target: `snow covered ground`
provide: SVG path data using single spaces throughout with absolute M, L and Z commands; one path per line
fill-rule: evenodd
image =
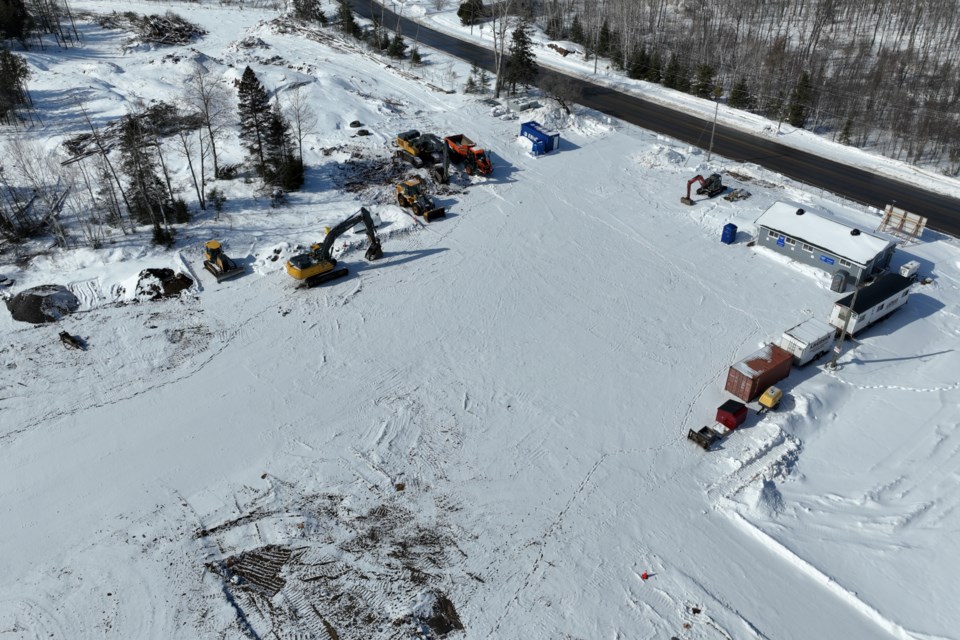
M 303 81 L 321 120 L 309 140 L 307 185 L 276 210 L 243 181 L 219 182 L 229 198 L 223 219 L 200 214 L 169 253 L 149 247 L 149 233 L 113 236 L 104 249 L 47 250 L 27 263 L 0 254 L 0 272 L 17 280 L 13 291 L 49 282 L 67 285 L 81 299 L 82 310 L 56 325 L 25 325 L 0 313 L 0 526 L 6 579 L 0 587 L 0 638 L 410 638 L 422 635 L 474 638 L 956 638 L 960 619 L 951 594 L 960 563 L 959 434 L 960 243 L 932 232 L 896 253 L 893 267 L 918 259 L 924 279 L 903 309 L 848 344 L 836 372 L 817 364 L 791 371 L 779 411 L 749 418 L 717 451 L 705 453 L 686 439 L 687 430 L 714 422 L 728 366 L 809 316 L 826 319 L 834 299 L 827 276 L 747 244 L 756 218 L 778 199 L 825 210 L 872 229 L 880 219 L 752 165 L 734 164 L 586 110 L 569 117 L 547 106 L 529 116 L 561 130 L 561 151 L 534 159 L 515 140 L 520 122 L 474 97 L 432 91 L 426 75 L 448 67 L 464 78 L 468 67 L 428 54 L 424 80 L 411 79 L 347 45 L 278 33 L 270 11 L 186 5 L 179 12 L 211 31 L 190 49 L 123 48 L 126 35 L 83 23 L 84 48 L 30 52 L 32 90 L 47 124 L 26 134 L 50 146 L 83 129 L 70 97 L 84 92 L 91 117 L 101 122 L 120 116 L 133 98 L 174 100 L 193 57 L 201 56 L 228 80 L 250 63 L 271 91 Z M 409 128 L 467 135 L 491 150 L 496 171 L 489 179 L 460 179 L 438 198 L 448 217 L 425 225 L 393 205 L 388 141 Z M 367 264 L 360 235 L 336 243 L 349 277 L 305 292 L 282 270 L 286 258 L 363 204 L 381 215 L 385 259 Z M 132 284 L 144 267 L 174 267 L 197 280 L 187 295 L 154 303 L 131 299 Z M 752 198 L 679 203 L 690 175 L 717 171 Z M 242 278 L 217 284 L 201 267 L 202 244 L 215 236 L 248 270 Z M 56 336 L 64 329 L 87 340 L 87 351 L 65 350 Z M 731 221 L 741 229 L 736 245 L 720 244 L 721 227 Z M 360 119 L 373 135 L 355 139 L 351 121 Z M 236 44 L 251 35 L 264 42 L 252 50 Z M 155 5 L 130 3 L 130 9 L 154 13 Z M 173 166 L 187 194 L 185 167 Z

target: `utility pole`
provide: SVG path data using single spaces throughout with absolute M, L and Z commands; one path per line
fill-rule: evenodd
M 715 131 L 718 116 L 719 102 L 718 98 L 715 102 L 715 116 L 713 122 L 711 133 L 710 141 L 708 151 L 707 162 L 710 162 L 711 158 Z
M 858 294 L 861 287 L 860 283 L 857 283 L 849 307 L 846 312 L 843 325 L 838 340 L 835 345 L 833 357 L 828 365 L 829 370 L 836 370 L 837 366 L 837 362 L 842 352 L 842 347 L 847 334 L 848 325 L 853 314 Z
M 598 55 L 599 39 L 602 23 L 603 11 L 605 0 L 601 0 L 600 11 L 598 18 L 597 28 L 596 33 L 595 39 L 594 56 L 595 60 L 594 75 L 598 74 L 597 73 L 598 67 Z

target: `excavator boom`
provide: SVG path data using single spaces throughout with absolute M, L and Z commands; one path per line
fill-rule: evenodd
M 363 207 L 359 212 L 340 222 L 327 233 L 322 243 L 315 245 L 310 253 L 300 254 L 291 257 L 286 266 L 287 273 L 296 279 L 304 281 L 304 285 L 309 288 L 346 275 L 348 271 L 344 268 L 336 269 L 337 261 L 330 255 L 334 242 L 344 233 L 359 223 L 364 223 L 369 244 L 365 254 L 366 260 L 373 261 L 383 257 L 382 247 L 372 218 L 367 208 Z

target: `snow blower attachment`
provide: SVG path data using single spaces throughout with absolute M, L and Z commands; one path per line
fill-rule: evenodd
M 705 179 L 702 175 L 698 175 L 688 181 L 686 196 L 681 198 L 682 203 L 688 205 L 693 205 L 694 203 L 690 196 L 691 187 L 695 182 L 699 182 L 701 186 L 696 189 L 696 195 L 705 195 L 710 199 L 724 192 L 726 188 L 722 183 L 722 179 L 720 174 L 715 173 L 710 175 Z
M 244 273 L 243 267 L 224 254 L 223 249 L 220 242 L 216 240 L 210 240 L 205 245 L 204 268 L 212 274 L 218 282 L 238 276 Z
M 436 206 L 431 197 L 426 194 L 425 183 L 419 176 L 414 176 L 396 185 L 398 204 L 402 207 L 411 208 L 415 216 L 422 216 L 427 222 L 440 217 L 445 217 L 445 208 Z
M 286 270 L 290 276 L 303 282 L 303 287 L 310 288 L 347 275 L 348 271 L 345 267 L 337 268 L 337 260 L 331 257 L 330 252 L 334 243 L 338 237 L 359 223 L 364 223 L 369 244 L 364 257 L 370 262 L 383 257 L 383 251 L 370 212 L 363 206 L 359 212 L 347 218 L 328 231 L 322 243 L 313 243 L 310 252 L 291 257 L 286 264 Z

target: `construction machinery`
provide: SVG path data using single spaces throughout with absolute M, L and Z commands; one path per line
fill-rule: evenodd
M 239 264 L 226 255 L 220 242 L 216 240 L 211 240 L 205 243 L 204 268 L 212 274 L 218 282 L 244 274 L 243 266 Z
M 334 243 L 338 237 L 359 223 L 364 223 L 369 244 L 365 254 L 366 260 L 373 261 L 383 257 L 382 247 L 376 232 L 376 228 L 370 213 L 366 208 L 362 207 L 359 212 L 347 218 L 328 231 L 322 243 L 314 243 L 309 252 L 292 256 L 286 264 L 286 271 L 292 277 L 303 282 L 303 286 L 311 288 L 346 275 L 348 271 L 345 267 L 337 268 L 337 260 L 332 257 L 330 253 Z
M 694 203 L 690 196 L 691 186 L 699 181 L 700 185 L 696 191 L 696 195 L 705 195 L 710 199 L 724 192 L 726 188 L 722 183 L 721 174 L 714 173 L 705 178 L 701 175 L 697 175 L 688 181 L 687 186 L 686 196 L 681 198 L 682 204 L 691 205 Z
M 412 209 L 414 215 L 421 216 L 428 222 L 433 219 L 445 216 L 445 208 L 436 206 L 431 197 L 427 195 L 424 180 L 418 176 L 413 176 L 397 184 L 396 188 L 398 204 L 403 207 Z
M 443 151 L 444 145 L 436 135 L 427 133 L 423 134 L 417 130 L 410 130 L 398 134 L 395 141 L 397 148 L 396 157 L 418 168 L 443 162 Z
M 761 395 L 758 401 L 760 406 L 757 412 L 759 415 L 775 409 L 780 403 L 783 397 L 783 392 L 778 386 L 771 386 Z
M 449 149 L 451 157 L 455 163 L 463 162 L 465 172 L 469 175 L 489 175 L 492 171 L 492 164 L 484 149 L 477 147 L 475 143 L 463 134 L 457 134 L 445 137 L 444 141 Z

